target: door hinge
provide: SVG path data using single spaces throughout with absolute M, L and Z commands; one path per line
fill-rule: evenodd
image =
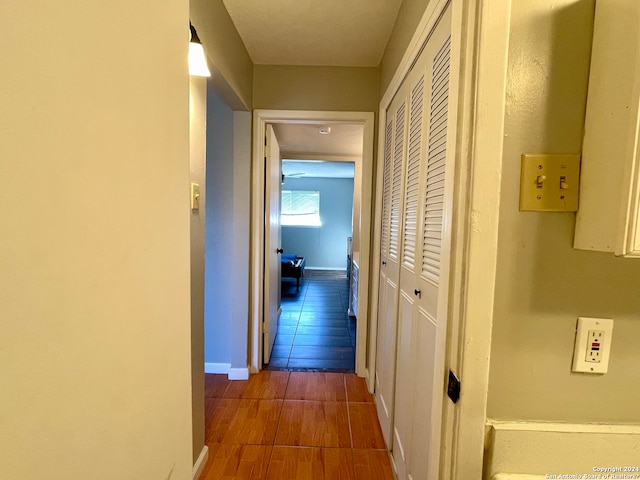
M 447 389 L 447 394 L 454 404 L 456 404 L 460 397 L 461 385 L 460 381 L 453 372 L 449 369 L 449 373 Z

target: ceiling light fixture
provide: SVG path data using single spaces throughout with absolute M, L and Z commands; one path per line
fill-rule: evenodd
M 331 133 L 331 127 L 327 126 L 323 126 L 318 128 L 319 133 L 323 135 L 327 135 Z
M 189 46 L 189 54 L 188 58 L 189 68 L 189 75 L 196 76 L 210 77 L 211 74 L 208 68 L 206 58 L 203 47 L 195 29 L 190 22 L 190 30 L 191 36 Z

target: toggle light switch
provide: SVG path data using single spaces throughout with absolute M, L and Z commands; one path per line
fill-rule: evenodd
M 569 188 L 569 186 L 567 182 L 566 181 L 566 176 L 561 176 L 560 179 L 560 189 L 565 190 Z
M 547 154 L 545 155 L 522 155 L 521 164 L 521 183 L 519 207 L 521 211 L 544 211 L 573 212 L 578 210 L 578 195 L 580 160 L 580 156 L 576 154 Z
M 191 183 L 191 209 L 194 210 L 199 210 L 200 196 L 199 188 L 199 184 L 195 183 Z

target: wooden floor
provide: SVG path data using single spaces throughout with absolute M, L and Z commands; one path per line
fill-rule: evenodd
M 263 371 L 246 381 L 229 381 L 226 375 L 206 374 L 206 442 L 209 447 L 209 461 L 199 480 L 269 479 L 275 480 L 393 480 L 394 477 L 377 418 L 372 396 L 367 391 L 364 380 L 352 374 L 309 372 Z

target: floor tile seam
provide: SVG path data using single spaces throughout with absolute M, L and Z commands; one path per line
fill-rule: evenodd
M 352 441 L 352 446 L 350 450 L 352 462 L 352 466 L 353 476 L 354 480 L 356 479 L 355 457 L 354 452 L 353 443 Z
M 273 452 L 275 445 L 276 440 L 279 432 L 283 414 L 284 408 L 284 403 L 285 401 L 283 397 L 278 419 L 278 423 L 277 424 L 275 433 L 273 437 L 272 447 L 267 467 L 266 476 L 265 478 L 269 478 L 269 471 L 271 467 L 271 463 L 273 458 Z M 286 396 L 286 393 L 288 389 L 291 378 L 291 372 L 288 372 L 284 395 Z
M 347 416 L 349 428 L 350 442 L 352 450 L 354 447 L 353 434 L 352 429 L 352 425 L 350 411 L 348 399 L 348 391 L 346 387 L 346 376 L 344 376 L 343 379 L 345 387 L 345 389 L 347 397 Z M 354 479 L 355 477 L 355 470 L 354 472 Z M 353 453 L 352 451 L 352 455 L 353 457 Z
M 347 386 L 347 376 L 345 375 L 343 375 L 343 383 L 345 390 L 345 397 L 348 405 L 349 401 L 349 390 Z
M 276 443 L 271 446 L 275 447 L 298 448 L 307 448 L 330 449 L 350 449 L 353 447 L 347 446 L 338 446 L 316 445 L 307 445 L 309 444 L 302 445 L 282 444 Z
M 346 450 L 351 450 L 351 447 L 344 447 L 322 446 L 299 445 L 286 445 L 274 444 L 273 447 L 287 448 L 304 449 L 318 449 L 322 450 L 323 449 Z M 381 450 L 380 448 L 375 450 Z M 358 450 L 363 450 L 362 448 Z
M 343 403 L 347 404 L 348 403 L 344 400 L 334 400 L 312 399 L 300 399 L 284 398 L 285 401 L 298 402 L 310 402 L 331 403 Z
M 274 448 L 275 445 L 271 445 L 271 449 L 269 454 L 269 458 L 267 462 L 267 468 L 265 474 L 265 479 L 268 479 L 269 477 L 269 471 L 271 467 L 271 463 L 273 458 Z M 275 436 L 274 438 L 274 443 L 275 441 Z

